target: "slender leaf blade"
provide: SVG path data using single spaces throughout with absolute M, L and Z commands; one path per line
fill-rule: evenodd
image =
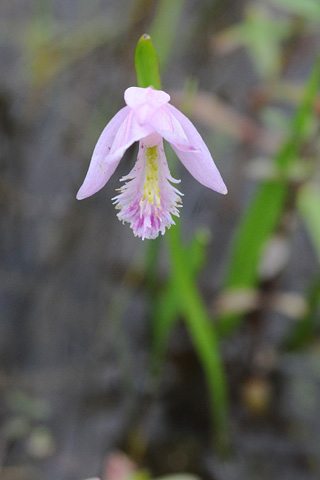
M 248 210 L 243 219 L 236 236 L 231 254 L 231 258 L 225 282 L 226 288 L 230 289 L 245 288 L 253 288 L 258 282 L 258 270 L 262 257 L 264 245 L 275 230 L 284 207 L 289 189 L 286 174 L 299 156 L 299 152 L 308 132 L 310 120 L 314 115 L 313 106 L 319 92 L 320 78 L 320 60 L 317 59 L 308 83 L 300 106 L 293 120 L 288 140 L 280 150 L 274 161 L 279 173 L 278 179 L 268 180 L 262 184 L 252 201 Z M 219 320 L 219 333 L 227 333 L 234 329 L 242 319 L 241 315 L 233 314 L 225 314 Z
M 181 246 L 180 236 L 177 229 L 170 229 L 168 233 L 171 261 L 172 271 L 172 279 L 174 288 L 178 302 L 179 308 L 185 319 L 197 352 L 203 367 L 208 383 L 210 398 L 211 413 L 219 448 L 225 448 L 228 442 L 228 408 L 226 383 L 218 343 L 218 339 L 212 323 L 208 316 L 204 305 L 197 288 L 194 283 L 188 262 L 186 262 L 184 250 Z

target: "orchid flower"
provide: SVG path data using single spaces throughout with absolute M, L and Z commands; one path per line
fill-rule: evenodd
M 145 239 L 154 239 L 173 224 L 172 214 L 178 217 L 181 204 L 181 193 L 173 184 L 181 182 L 171 177 L 163 147 L 163 138 L 170 144 L 182 163 L 195 179 L 205 186 L 222 194 L 227 194 L 227 189 L 205 143 L 192 123 L 177 109 L 169 103 L 170 97 L 166 92 L 149 88 L 129 87 L 124 94 L 126 105 L 111 120 L 105 128 L 96 145 L 86 177 L 77 195 L 78 200 L 91 196 L 104 186 L 113 174 L 125 152 L 134 142 L 139 141 L 139 151 L 137 160 L 131 172 L 120 180 L 126 182 L 119 190 L 119 194 L 112 199 L 119 212 L 117 216 L 121 221 L 129 223 L 135 235 Z

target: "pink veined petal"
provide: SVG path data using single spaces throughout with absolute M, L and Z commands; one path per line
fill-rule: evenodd
M 189 151 L 183 150 L 179 144 L 174 141 L 170 142 L 175 152 L 185 167 L 194 177 L 198 181 L 205 186 L 222 194 L 227 194 L 227 188 L 216 166 L 208 149 L 199 133 L 188 118 L 172 105 L 168 104 L 167 107 L 172 115 L 180 124 L 189 142 L 197 151 Z
M 148 103 L 155 108 L 159 108 L 170 101 L 170 95 L 165 92 L 161 90 L 157 90 L 151 87 L 144 88 L 140 87 L 130 87 L 126 89 L 124 94 L 124 98 L 127 105 L 134 109 L 136 107 L 144 103 Z
M 131 110 L 129 107 L 123 107 L 111 120 L 105 128 L 100 137 L 95 147 L 87 174 L 83 183 L 77 194 L 77 199 L 81 200 L 99 191 L 107 182 L 113 174 L 126 150 L 136 141 L 146 136 L 150 133 L 150 127 L 148 125 L 143 127 L 139 125 L 135 119 Z
M 117 166 L 117 163 L 111 161 L 109 165 L 105 165 L 105 159 L 110 151 L 116 135 L 117 131 L 128 115 L 130 111 L 129 107 L 124 107 L 113 117 L 104 129 L 99 138 L 94 150 L 87 174 L 82 185 L 77 194 L 77 199 L 80 200 L 94 194 L 102 188 L 110 178 Z
M 194 147 L 190 142 L 178 120 L 174 117 L 168 107 L 171 105 L 164 105 L 156 111 L 150 120 L 149 124 L 150 123 L 155 131 L 159 133 L 165 140 L 174 145 L 182 151 L 193 152 L 197 150 Z
M 147 136 L 153 132 L 152 126 L 148 124 L 142 125 L 139 124 L 136 119 L 133 111 L 129 109 L 129 113 L 122 124 L 120 126 L 116 135 L 112 146 L 109 155 L 108 160 L 113 161 L 114 158 L 120 158 L 121 159 L 125 152 L 134 142 L 138 141 Z

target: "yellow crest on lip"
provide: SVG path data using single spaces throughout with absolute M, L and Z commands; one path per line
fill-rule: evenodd
M 146 161 L 146 178 L 145 183 L 143 189 L 143 197 L 140 203 L 140 207 L 142 207 L 142 202 L 146 201 L 150 202 L 153 206 L 154 202 L 159 209 L 160 205 L 161 197 L 158 182 L 158 162 L 157 164 L 158 155 L 157 146 L 152 147 L 148 147 L 145 149 Z

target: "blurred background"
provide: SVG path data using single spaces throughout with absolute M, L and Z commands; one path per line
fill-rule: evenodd
M 141 479 L 183 472 L 212 480 L 314 480 L 320 477 L 320 378 L 319 307 L 320 301 L 319 86 L 320 4 L 318 0 L 5 0 L 0 3 L 0 121 L 1 201 L 0 366 L 0 480 L 77 480 L 99 475 L 103 480 L 121 480 L 136 468 Z M 136 43 L 144 32 L 149 33 L 158 52 L 164 89 L 171 94 L 172 103 L 188 114 L 204 138 L 230 191 L 223 197 L 198 184 L 167 150 L 184 194 L 179 231 L 182 252 L 192 261 L 192 289 L 199 294 L 213 337 L 219 340 L 219 348 L 212 342 L 212 351 L 223 367 L 228 400 L 223 399 L 219 407 L 227 414 L 228 447 L 219 448 L 219 432 L 210 420 L 218 405 L 208 393 L 208 384 L 218 393 L 217 378 L 212 372 L 202 339 L 201 322 L 192 324 L 179 308 L 166 236 L 153 244 L 134 237 L 130 228 L 119 223 L 111 200 L 122 176 L 129 172 L 137 155 L 136 145 L 129 150 L 106 187 L 93 197 L 79 203 L 74 197 L 85 176 L 96 140 L 107 122 L 124 105 L 123 91 L 136 83 L 133 60 Z M 110 459 L 116 458 L 116 468 L 110 467 Z

